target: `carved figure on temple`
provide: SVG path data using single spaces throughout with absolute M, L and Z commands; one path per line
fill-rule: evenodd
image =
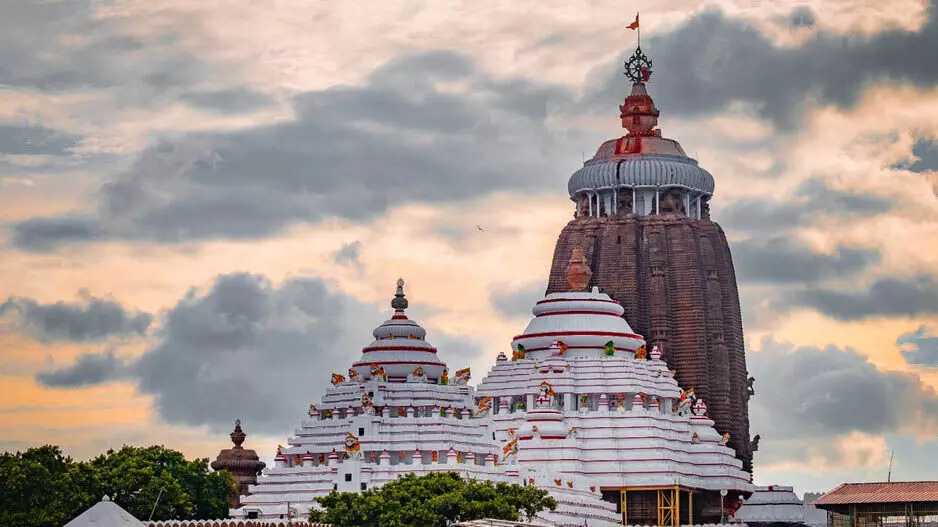
M 659 214 L 678 214 L 685 215 L 684 199 L 682 190 L 678 188 L 670 188 L 664 195 L 659 198 Z
M 349 380 L 353 382 L 357 382 L 361 380 L 361 378 L 358 374 L 358 371 L 354 368 L 349 368 L 348 371 L 348 376 Z
M 493 404 L 493 398 L 490 396 L 487 396 L 480 398 L 473 413 L 473 416 L 484 416 L 488 415 L 492 408 Z
M 346 452 L 360 452 L 360 443 L 358 437 L 348 432 L 344 441 L 345 447 Z
M 384 382 L 387 382 L 387 374 L 382 366 L 371 366 L 370 372 L 373 379 Z
M 635 359 L 644 360 L 648 359 L 647 358 L 647 351 L 646 346 L 647 345 L 643 344 L 639 346 L 639 347 L 635 352 Z
M 633 198 L 631 192 L 626 191 L 618 193 L 617 208 L 617 214 L 628 214 L 633 212 Z
M 760 434 L 756 434 L 753 438 L 750 443 L 752 451 L 754 452 L 758 451 L 759 445 L 761 438 Z
M 414 368 L 412 372 L 408 375 L 407 382 L 426 382 L 425 373 L 423 367 L 417 366 L 419 367 Z
M 503 449 L 503 453 L 504 455 L 503 459 L 506 459 L 511 456 L 516 455 L 518 451 L 517 442 L 518 442 L 517 438 L 511 438 L 505 445 Z
M 585 194 L 579 197 L 578 204 L 579 216 L 585 216 L 589 214 L 590 210 L 589 197 Z
M 730 438 L 730 436 L 729 432 L 723 434 L 719 442 L 720 446 L 725 446 L 728 442 Z
M 575 438 L 578 430 L 578 428 L 574 426 L 569 429 L 567 436 L 570 437 Z
M 519 344 L 518 343 L 517 350 L 513 350 L 512 355 L 512 361 L 516 361 L 521 359 L 525 359 L 525 349 L 523 345 Z
M 337 386 L 345 382 L 345 376 L 338 374 L 333 373 L 331 377 L 331 383 L 335 386 Z
M 569 346 L 565 343 L 559 340 L 555 340 L 553 344 L 556 344 L 557 354 L 559 356 L 565 356 Z M 552 343 L 552 349 L 554 346 Z
M 610 340 L 604 346 L 604 352 L 606 356 L 614 356 L 615 352 L 615 347 L 614 342 Z
M 314 417 L 318 417 L 319 416 L 319 412 L 315 404 L 310 404 L 309 407 L 308 412 L 308 416 L 312 418 Z
M 435 450 L 431 452 L 431 461 L 435 463 L 439 461 L 438 452 Z
M 363 409 L 368 413 L 374 413 L 374 408 L 372 396 L 367 393 L 362 393 L 361 398 L 361 405 Z
M 447 385 L 449 380 L 448 369 L 449 368 L 444 368 L 441 374 L 439 382 L 440 385 Z
M 562 479 L 554 479 L 554 481 L 555 485 L 559 487 L 562 483 Z
M 615 396 L 615 400 L 616 408 L 620 410 L 625 410 L 626 406 L 627 397 L 625 393 L 621 393 Z
M 455 385 L 467 385 L 471 377 L 471 368 L 465 368 L 456 371 L 455 376 Z
M 747 391 L 749 396 L 751 396 L 755 395 L 754 386 L 755 377 L 749 376 L 747 380 Z
M 694 432 L 692 436 L 691 441 L 692 443 L 696 444 L 700 442 L 699 437 L 697 432 Z
M 684 391 L 683 391 L 679 399 L 678 412 L 681 415 L 685 415 L 692 411 L 693 406 L 697 399 L 693 387 L 691 387 Z
M 538 396 L 535 402 L 540 406 L 549 406 L 553 404 L 554 398 L 555 393 L 550 383 L 545 380 L 540 383 Z

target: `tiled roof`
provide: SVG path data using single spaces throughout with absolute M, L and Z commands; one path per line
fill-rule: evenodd
M 813 505 L 839 505 L 873 503 L 928 502 L 938 502 L 938 481 L 920 481 L 912 482 L 845 483 L 828 492 L 815 501 Z

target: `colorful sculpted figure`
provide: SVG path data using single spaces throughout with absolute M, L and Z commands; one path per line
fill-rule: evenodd
M 331 383 L 335 386 L 337 386 L 342 383 L 346 381 L 344 376 L 339 374 L 333 373 L 331 379 Z
M 318 464 L 321 465 L 325 464 L 325 454 L 321 453 L 318 456 Z
M 626 407 L 626 394 L 622 393 L 621 393 L 616 396 L 616 407 L 619 409 L 625 409 Z
M 485 396 L 478 400 L 476 408 L 474 412 L 473 412 L 475 416 L 483 416 L 488 415 L 492 408 L 493 404 L 493 398 L 490 396 Z
M 424 377 L 424 370 L 422 367 L 418 366 L 412 371 L 412 375 L 415 377 L 420 378 Z
M 534 486 L 535 482 L 535 478 L 529 478 L 528 481 L 529 486 Z
M 468 384 L 471 377 L 471 368 L 465 368 L 456 371 L 455 376 L 455 384 L 459 385 L 463 385 Z
M 729 442 L 730 436 L 729 432 L 723 434 L 719 442 L 720 445 L 725 445 Z
M 357 371 L 353 368 L 349 368 L 348 371 L 348 379 L 354 382 L 358 382 L 360 379 L 360 377 Z
M 294 455 L 293 461 L 293 465 L 296 466 L 301 466 L 302 464 L 302 460 L 301 456 L 297 454 L 298 455 Z
M 277 446 L 276 455 L 280 456 L 281 454 L 282 456 L 282 451 L 283 447 L 282 445 L 279 445 Z
M 360 452 L 360 443 L 358 437 L 351 433 L 347 433 L 344 443 L 346 452 Z
M 575 438 L 578 431 L 578 428 L 574 426 L 575 427 L 571 427 L 568 432 L 568 437 L 572 437 Z
M 399 457 L 401 462 L 406 462 L 407 458 L 407 453 L 404 451 L 400 451 L 399 453 Z
M 552 387 L 549 382 L 545 380 L 541 382 L 539 389 L 539 393 L 536 401 L 538 405 L 552 405 L 555 393 Z
M 319 412 L 315 404 L 310 404 L 309 406 L 308 413 L 309 417 L 313 418 L 319 415 Z
M 518 450 L 517 445 L 517 438 L 513 438 L 506 443 L 503 449 L 503 453 L 505 458 L 510 457 L 508 456 L 516 455 Z
M 554 479 L 554 481 L 555 485 L 559 487 L 562 483 L 562 479 Z
M 444 368 L 441 374 L 439 384 L 442 385 L 447 385 L 449 380 L 448 373 L 448 368 Z
M 512 428 L 508 428 L 507 431 L 507 435 L 509 439 L 515 438 L 517 430 L 518 429 Z
M 567 481 L 567 487 L 569 488 L 573 488 L 573 482 L 571 481 Z
M 387 382 L 387 375 L 385 371 L 382 366 L 372 366 L 370 371 L 372 378 L 380 381 Z
M 370 455 L 370 461 L 374 463 L 377 461 L 377 453 L 376 451 L 372 451 Z
M 371 395 L 367 393 L 362 393 L 361 398 L 361 404 L 363 409 L 373 408 L 373 401 Z
M 400 417 L 404 417 L 407 415 L 406 408 L 402 406 L 400 407 L 398 407 L 398 416 Z
M 679 399 L 678 410 L 679 414 L 685 414 L 692 410 L 693 405 L 696 400 L 695 392 L 693 387 L 689 387 L 687 390 L 683 391 Z
M 438 452 L 434 450 L 434 451 L 431 452 L 431 461 L 435 463 L 438 462 L 439 458 L 438 456 Z
M 463 456 L 462 452 L 457 452 L 456 459 L 457 463 L 463 463 Z
M 525 347 L 518 343 L 517 350 L 513 350 L 512 355 L 512 361 L 515 361 L 526 358 L 526 354 Z
M 561 356 L 565 356 L 566 353 L 569 347 L 567 344 L 562 341 L 559 341 L 559 351 L 558 355 Z
M 615 346 L 613 341 L 610 341 L 605 344 L 604 348 L 604 352 L 606 356 L 614 356 L 615 352 Z
M 635 352 L 635 359 L 645 360 L 647 357 L 646 345 L 642 344 Z

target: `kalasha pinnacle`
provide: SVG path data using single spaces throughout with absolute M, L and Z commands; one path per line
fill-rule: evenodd
M 581 248 L 578 247 L 573 249 L 571 258 L 567 266 L 566 273 L 568 284 L 571 292 L 580 292 L 585 290 L 588 286 L 592 275 L 592 271 L 589 267 L 584 252 Z

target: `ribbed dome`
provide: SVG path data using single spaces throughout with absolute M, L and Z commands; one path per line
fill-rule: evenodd
M 362 358 L 352 366 L 365 379 L 371 377 L 371 367 L 381 366 L 385 371 L 390 381 L 403 381 L 418 367 L 423 368 L 425 377 L 431 382 L 437 382 L 446 365 L 438 359 L 436 348 L 425 340 L 426 330 L 415 321 L 409 319 L 405 313 L 408 303 L 403 291 L 404 281 L 399 278 L 395 295 L 391 303 L 395 311 L 392 317 L 373 330 L 375 341 L 362 349 Z
M 534 316 L 523 333 L 513 338 L 512 347 L 517 351 L 519 345 L 523 346 L 528 357 L 538 359 L 545 358 L 551 354 L 550 347 L 555 340 L 561 340 L 569 348 L 567 354 L 571 356 L 602 356 L 607 342 L 612 341 L 617 351 L 631 356 L 637 348 L 644 344 L 644 339 L 635 333 L 622 316 L 624 309 L 607 295 L 595 289 L 591 292 L 568 292 L 551 294 L 538 302 L 532 311 Z
M 696 161 L 690 158 L 664 154 L 640 154 L 624 159 L 608 159 L 589 163 L 571 176 L 568 183 L 568 191 L 571 197 L 585 190 L 624 188 L 643 186 L 678 187 L 706 194 L 713 194 L 715 186 L 713 176 L 707 171 L 699 167 Z

